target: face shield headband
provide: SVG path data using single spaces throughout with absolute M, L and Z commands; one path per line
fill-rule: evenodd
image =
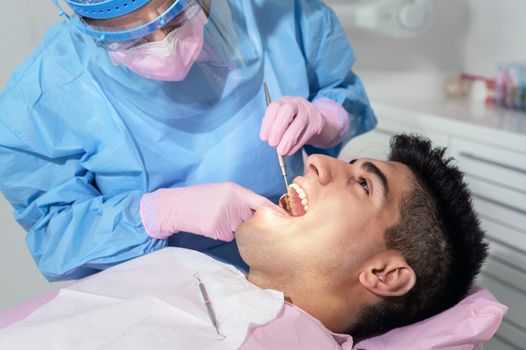
M 180 25 L 186 21 L 191 14 L 186 13 L 185 10 L 192 7 L 197 8 L 191 5 L 196 4 L 196 0 L 65 0 L 69 7 L 76 12 L 68 14 L 60 4 L 58 0 L 52 0 L 60 10 L 59 15 L 64 16 L 79 30 L 93 37 L 99 45 L 111 50 L 112 44 L 116 42 L 124 44 L 127 43 L 126 47 L 132 47 L 134 42 L 139 41 L 150 34 L 166 26 L 175 27 Z M 146 6 L 150 3 L 157 3 L 158 7 L 151 11 L 158 16 L 147 21 L 129 21 L 129 23 L 118 25 L 110 25 L 106 26 L 97 24 L 103 20 L 108 20 L 131 14 L 136 11 Z

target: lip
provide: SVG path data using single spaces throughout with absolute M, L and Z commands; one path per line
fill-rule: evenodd
M 272 220 L 272 221 L 279 220 L 288 220 L 294 218 L 291 216 L 282 214 L 274 209 L 267 207 L 259 207 L 255 212 L 253 216 L 250 220 L 254 220 L 258 221 L 261 220 L 265 221 Z

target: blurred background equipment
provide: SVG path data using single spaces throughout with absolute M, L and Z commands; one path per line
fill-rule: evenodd
M 337 13 L 347 18 L 348 23 L 353 26 L 377 32 L 387 36 L 396 37 L 411 37 L 419 34 L 428 27 L 431 19 L 431 5 L 430 0 L 358 0 L 354 1 L 344 0 L 333 1 L 333 7 Z

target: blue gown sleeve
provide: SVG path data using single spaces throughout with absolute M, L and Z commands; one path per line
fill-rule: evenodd
M 16 221 L 27 230 L 26 242 L 37 266 L 46 278 L 51 281 L 80 278 L 113 265 L 161 248 L 167 244 L 163 241 L 152 239 L 146 234 L 139 216 L 139 204 L 142 193 L 138 191 L 132 191 L 110 195 L 103 195 L 97 187 L 94 175 L 81 166 L 82 151 L 78 149 L 61 147 L 68 135 L 53 135 L 53 130 L 49 130 L 45 137 L 50 138 L 57 137 L 52 144 L 57 145 L 52 149 L 47 147 L 49 140 L 42 140 L 35 136 L 35 128 L 29 128 L 27 115 L 14 115 L 8 121 L 17 127 L 17 132 L 6 125 L 6 119 L 0 119 L 0 189 L 14 208 Z M 13 102 L 0 108 L 4 112 L 16 110 L 21 111 L 29 106 L 12 107 L 17 103 Z M 24 135 L 21 130 L 33 130 Z
M 300 0 L 300 21 L 299 28 L 308 67 L 310 97 L 311 101 L 321 98 L 328 98 L 340 104 L 349 112 L 350 126 L 345 139 L 338 145 L 329 149 L 320 149 L 310 146 L 305 147 L 308 154 L 321 153 L 336 157 L 344 146 L 351 138 L 370 130 L 376 126 L 376 118 L 370 104 L 365 90 L 359 77 L 351 70 L 355 60 L 355 56 L 338 19 L 331 9 L 318 0 Z

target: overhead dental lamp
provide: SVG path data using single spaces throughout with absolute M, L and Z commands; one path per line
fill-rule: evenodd
M 429 25 L 431 18 L 431 7 L 430 0 L 357 0 L 353 1 L 349 0 L 331 0 L 327 2 L 332 6 L 342 22 L 348 26 L 361 28 L 394 37 L 411 37 L 416 36 L 423 32 Z

